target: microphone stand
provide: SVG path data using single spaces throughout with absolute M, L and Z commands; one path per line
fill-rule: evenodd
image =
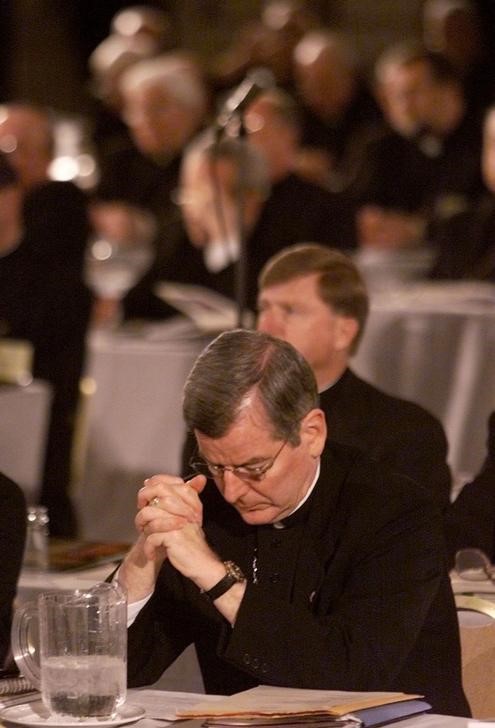
M 235 216 L 236 224 L 236 231 L 239 252 L 238 259 L 234 264 L 234 292 L 237 311 L 236 325 L 239 329 L 244 327 L 245 312 L 247 307 L 247 295 L 249 268 L 246 228 L 244 220 L 245 214 L 245 199 L 243 181 L 245 177 L 244 160 L 239 159 L 237 193 L 235 202 L 236 212 Z M 237 122 L 237 138 L 247 145 L 246 132 L 243 115 L 243 111 L 239 109 L 233 114 L 228 123 L 217 129 L 216 138 L 216 144 L 220 141 L 227 128 L 232 129 L 231 121 L 234 117 Z
M 245 170 L 244 160 L 242 156 L 239 162 L 236 206 L 237 233 L 239 249 L 239 255 L 238 260 L 235 265 L 235 284 L 234 288 L 237 306 L 237 324 L 238 328 L 243 328 L 244 320 L 244 315 L 247 305 L 247 294 L 249 267 L 249 260 L 247 246 L 247 239 L 245 221 L 245 197 L 244 188 Z M 246 133 L 242 110 L 239 114 L 238 136 L 243 144 L 247 144 Z

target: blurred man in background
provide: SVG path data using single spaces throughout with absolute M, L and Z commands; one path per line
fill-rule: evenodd
M 191 58 L 179 53 L 169 53 L 132 64 L 120 77 L 118 86 L 122 99 L 122 116 L 128 128 L 132 143 L 113 150 L 101 160 L 101 180 L 95 194 L 92 216 L 94 227 L 99 234 L 110 239 L 145 237 L 154 241 L 156 249 L 167 245 L 168 226 L 177 220 L 178 210 L 171 195 L 177 187 L 183 149 L 204 123 L 208 104 L 208 95 L 199 67 Z
M 480 121 L 468 112 L 461 79 L 446 58 L 426 51 L 416 44 L 400 44 L 385 51 L 376 63 L 376 89 L 388 127 L 367 145 L 353 191 L 360 206 L 357 219 L 358 242 L 360 246 L 387 249 L 398 249 L 418 246 L 424 242 L 427 224 L 433 219 L 443 219 L 465 207 L 470 198 L 478 194 L 481 188 L 479 165 L 480 151 Z
M 364 281 L 350 258 L 339 251 L 312 244 L 303 244 L 286 248 L 267 262 L 259 276 L 258 311 L 258 329 L 288 341 L 303 354 L 315 373 L 320 394 L 320 405 L 325 412 L 329 439 L 360 448 L 389 468 L 407 475 L 427 488 L 442 510 L 449 504 L 450 474 L 447 462 L 447 440 L 441 425 L 433 416 L 417 404 L 388 395 L 356 375 L 350 367 L 351 359 L 364 335 L 369 303 Z
M 25 197 L 17 175 L 4 156 L 0 156 L 0 337 L 24 340 L 32 345 L 34 352 L 32 373 L 34 377 L 46 380 L 52 385 L 52 400 L 41 487 L 37 501 L 48 507 L 51 536 L 74 537 L 77 533 L 77 524 L 70 497 L 71 457 L 76 413 L 79 396 L 79 381 L 83 368 L 85 349 L 85 337 L 91 309 L 91 294 L 82 281 L 81 267 L 89 226 L 84 206 L 79 204 L 82 193 L 73 186 L 68 189 L 77 194 L 70 211 L 69 224 L 64 227 L 64 217 L 69 208 L 60 206 L 58 183 L 37 186 Z
M 294 49 L 294 67 L 295 89 L 303 109 L 302 138 L 302 152 L 299 157 L 299 170 L 316 181 L 336 191 L 344 189 L 352 181 L 364 142 L 380 118 L 378 109 L 361 76 L 358 53 L 349 38 L 335 31 L 323 29 L 311 31 L 304 35 Z

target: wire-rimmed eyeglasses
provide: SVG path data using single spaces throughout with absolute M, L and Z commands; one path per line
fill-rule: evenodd
M 287 443 L 285 439 L 281 446 L 273 457 L 261 464 L 232 466 L 216 464 L 212 463 L 205 459 L 201 459 L 196 456 L 191 459 L 189 464 L 196 474 L 202 474 L 208 477 L 219 478 L 223 478 L 226 471 L 233 473 L 238 478 L 245 481 L 261 481 L 272 467 L 280 454 Z

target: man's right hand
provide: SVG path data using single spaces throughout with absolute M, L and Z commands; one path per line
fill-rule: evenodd
M 202 524 L 202 506 L 198 496 L 205 486 L 206 478 L 200 475 L 193 478 L 186 483 L 179 477 L 164 475 L 156 475 L 145 481 L 144 487 L 139 490 L 137 501 L 138 513 L 135 520 L 136 526 L 140 535 L 136 543 L 128 553 L 119 570 L 119 584 L 127 590 L 128 602 L 132 603 L 143 599 L 153 592 L 157 576 L 166 556 L 166 548 L 159 547 L 150 548 L 144 531 L 145 527 L 148 532 L 167 532 L 183 528 L 188 523 Z
M 153 534 L 158 535 L 182 529 L 188 523 L 202 526 L 202 504 L 199 498 L 199 494 L 206 485 L 206 478 L 202 475 L 198 475 L 186 482 L 178 477 L 163 475 L 155 475 L 145 481 L 145 486 L 138 492 L 138 513 L 135 520 L 137 530 L 149 536 Z M 144 550 L 149 559 L 155 559 L 156 538 L 144 543 Z

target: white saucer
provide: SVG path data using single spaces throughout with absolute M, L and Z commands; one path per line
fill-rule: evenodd
M 57 728 L 80 726 L 87 728 L 91 726 L 118 726 L 137 721 L 145 716 L 145 710 L 140 706 L 132 704 L 127 704 L 122 705 L 116 717 L 112 719 L 105 719 L 99 720 L 95 718 L 81 719 L 81 720 L 52 716 L 40 700 L 25 704 L 12 706 L 0 711 L 0 721 L 9 724 L 27 726 L 53 726 Z

